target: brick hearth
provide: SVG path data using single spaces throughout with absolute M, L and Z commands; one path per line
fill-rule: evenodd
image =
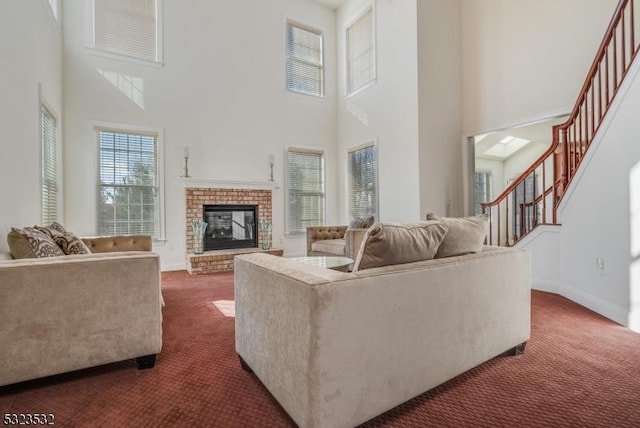
M 208 251 L 199 255 L 193 254 L 194 237 L 191 227 L 191 219 L 203 219 L 203 205 L 223 204 L 232 205 L 258 205 L 258 220 L 272 223 L 272 190 L 259 189 L 223 188 L 187 187 L 185 191 L 186 199 L 186 259 L 187 270 L 192 274 L 200 274 L 233 270 L 233 259 L 235 255 L 261 251 L 262 241 L 258 234 L 258 248 Z M 284 251 L 277 249 L 270 249 L 265 252 L 281 256 Z

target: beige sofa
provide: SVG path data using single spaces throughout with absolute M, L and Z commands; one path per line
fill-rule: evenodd
M 346 226 L 314 226 L 312 227 L 307 227 L 306 235 L 307 241 L 307 256 L 345 256 L 354 260 L 357 256 L 357 252 L 366 233 L 367 229 L 350 229 Z
M 162 344 L 162 324 L 159 255 L 148 251 L 112 251 L 116 250 L 150 250 L 152 241 L 147 237 L 122 237 L 118 238 L 86 238 L 85 243 L 93 250 L 93 254 L 11 260 L 0 260 L 0 386 L 113 362 L 136 358 L 139 368 L 153 367 L 156 355 L 160 352 Z
M 235 258 L 236 348 L 244 368 L 252 370 L 297 424 L 303 427 L 349 427 L 362 423 L 508 350 L 515 353 L 523 350 L 530 333 L 530 261 L 528 252 L 511 248 L 484 247 L 480 253 L 393 265 L 346 273 L 304 265 L 295 261 L 263 254 L 242 255 Z

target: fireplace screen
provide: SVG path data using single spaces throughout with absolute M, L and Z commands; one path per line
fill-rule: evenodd
M 204 243 L 204 251 L 211 250 L 243 248 L 250 248 L 258 246 L 256 230 L 257 206 L 253 205 L 204 205 L 203 212 L 203 219 L 208 225 L 205 232 Z

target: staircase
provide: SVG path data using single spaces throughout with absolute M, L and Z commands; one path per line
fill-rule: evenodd
M 589 149 L 619 89 L 640 49 L 640 0 L 620 0 L 572 111 L 566 122 L 552 128 L 553 137 L 551 146 L 493 201 L 482 204 L 483 211 L 489 215 L 490 231 L 486 241 L 490 245 L 513 246 L 539 225 L 558 225 L 557 208 Z

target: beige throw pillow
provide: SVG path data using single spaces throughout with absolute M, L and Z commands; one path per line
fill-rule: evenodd
M 483 250 L 482 249 L 488 229 L 488 215 L 486 214 L 476 217 L 464 217 L 460 218 L 446 217 L 438 217 L 432 213 L 428 213 L 425 219 L 430 220 L 440 221 L 448 227 L 448 231 L 442 243 L 438 249 L 435 258 L 440 258 L 479 252 Z
M 66 255 L 48 234 L 31 227 L 20 229 L 12 228 L 7 237 L 7 240 L 11 254 L 14 259 L 27 258 L 54 257 Z
M 354 264 L 353 271 L 361 270 L 389 265 L 400 264 L 423 260 L 433 259 L 439 246 L 447 232 L 447 228 L 443 223 L 435 221 L 424 221 L 413 223 L 376 223 L 366 233 Z

